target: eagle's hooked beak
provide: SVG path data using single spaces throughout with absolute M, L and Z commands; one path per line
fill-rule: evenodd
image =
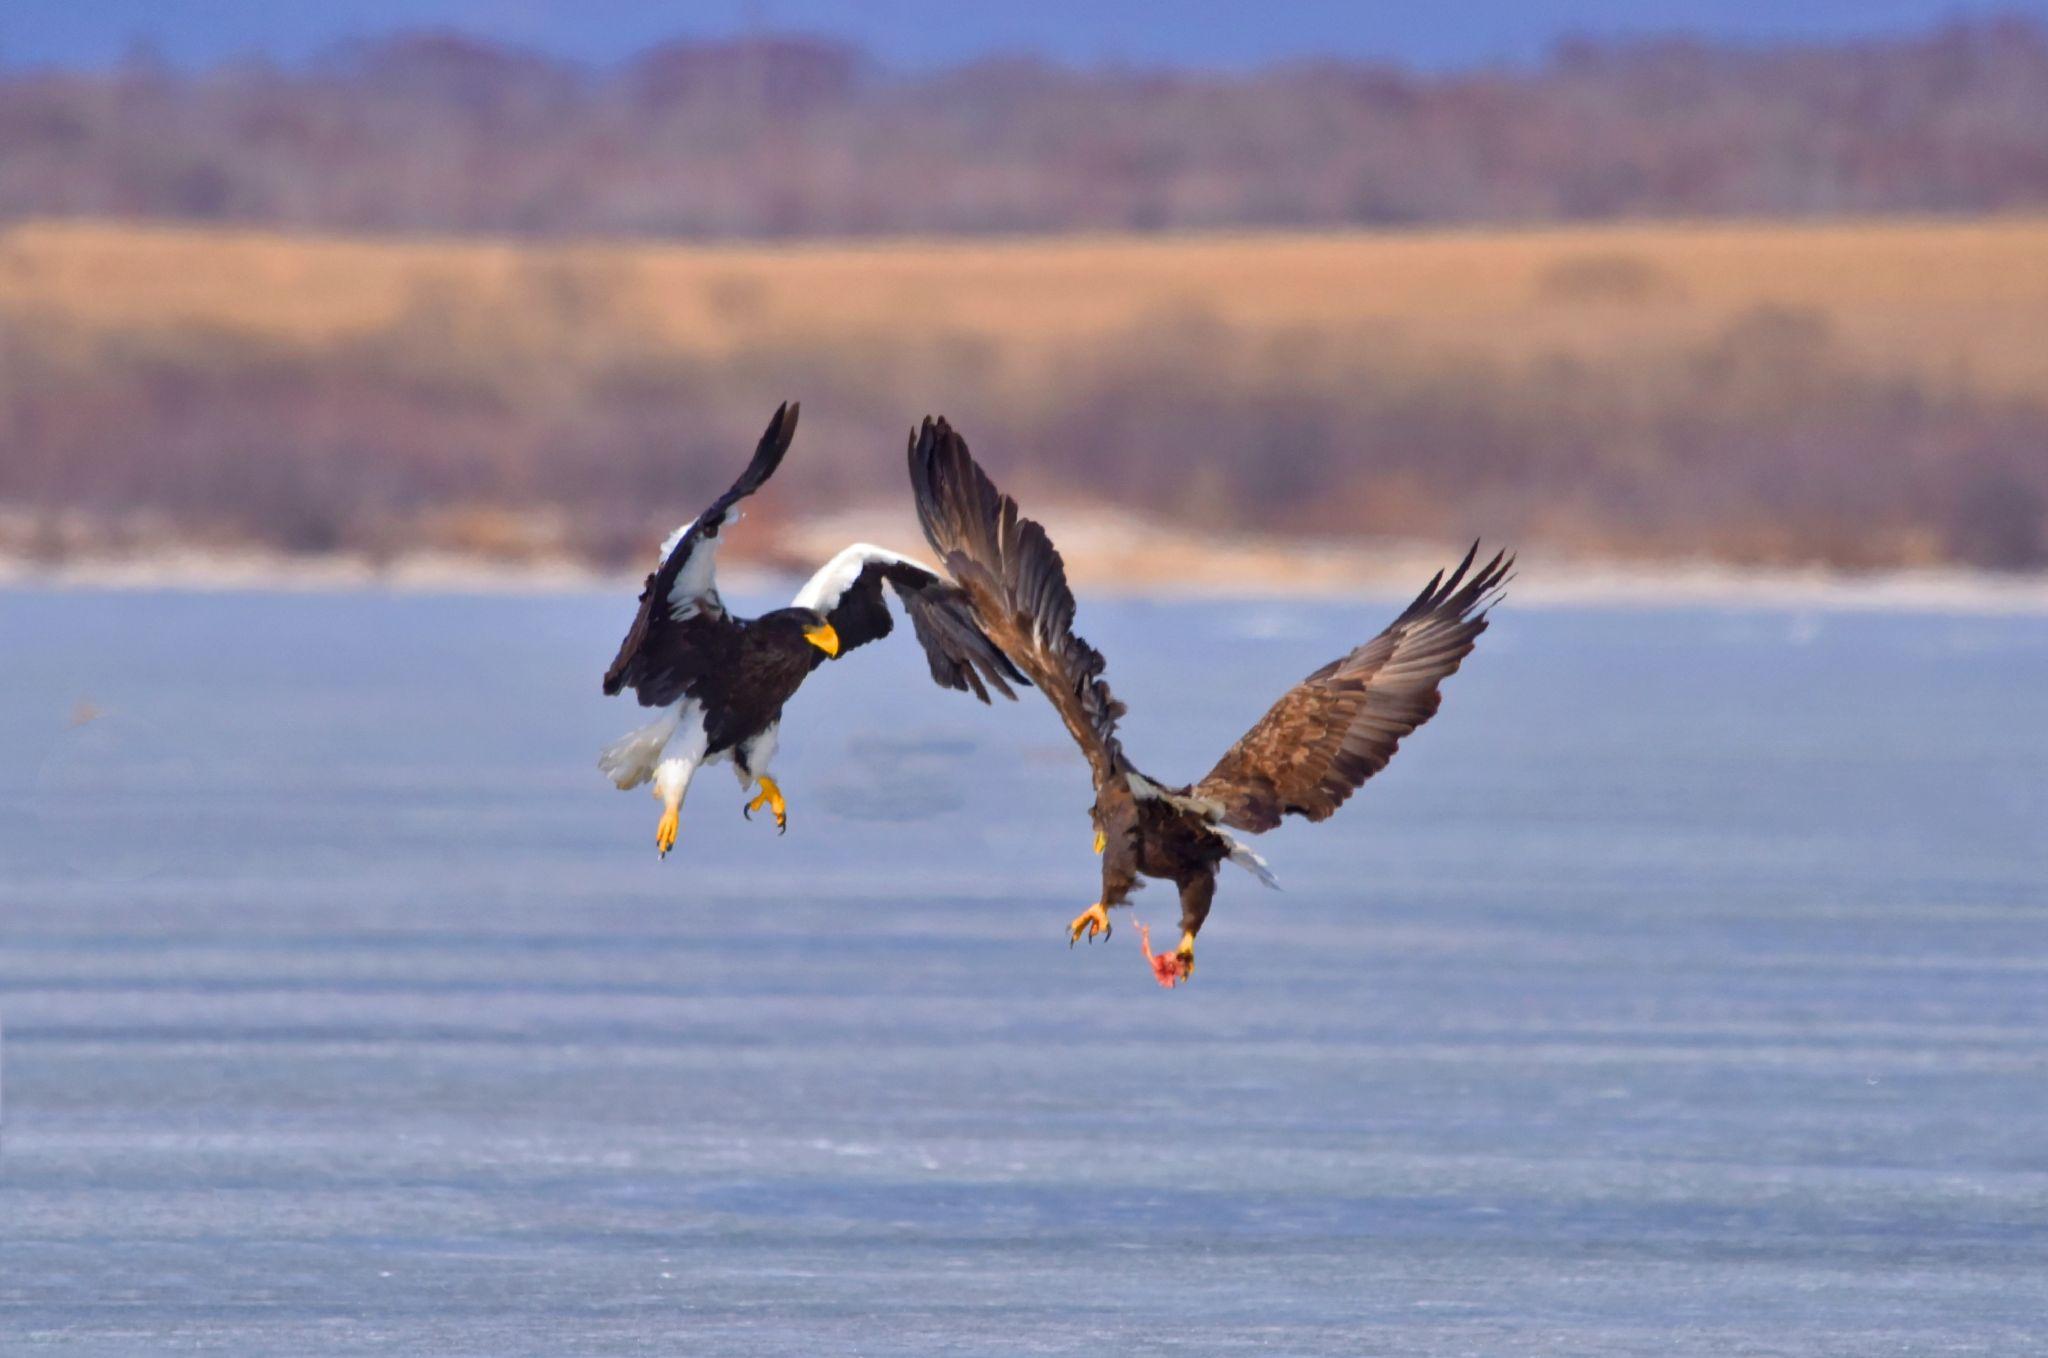
M 815 628 L 806 630 L 803 634 L 805 640 L 820 650 L 829 658 L 836 658 L 840 650 L 840 638 L 830 622 L 823 622 Z
M 1106 848 L 1106 835 L 1101 829 L 1095 831 L 1094 842 L 1094 852 L 1098 855 L 1103 854 Z

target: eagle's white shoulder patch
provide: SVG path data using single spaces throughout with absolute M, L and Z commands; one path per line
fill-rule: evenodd
M 670 589 L 668 599 L 671 616 L 678 621 L 686 621 L 707 608 L 722 611 L 722 604 L 715 585 L 715 559 L 718 540 L 716 535 L 700 538 L 693 543 Z M 674 531 L 664 543 L 660 560 L 664 565 L 699 521 L 694 520 Z M 736 521 L 738 515 L 727 515 L 727 522 Z
M 868 564 L 876 562 L 907 565 L 931 574 L 937 574 L 933 568 L 913 558 L 866 543 L 855 543 L 838 552 L 806 582 L 792 601 L 792 606 L 811 609 L 828 614 L 834 609 Z
M 657 568 L 666 561 L 689 531 L 695 526 L 695 519 L 678 527 L 663 541 L 657 556 Z

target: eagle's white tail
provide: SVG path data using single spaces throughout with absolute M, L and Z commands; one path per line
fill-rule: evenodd
M 1229 860 L 1253 874 L 1268 888 L 1279 890 L 1279 885 L 1264 858 L 1235 837 L 1224 831 L 1220 827 L 1212 826 L 1212 831 L 1222 838 L 1229 848 Z
M 680 711 L 672 708 L 655 721 L 632 731 L 605 749 L 598 760 L 601 771 L 621 790 L 631 789 L 649 780 L 679 725 Z

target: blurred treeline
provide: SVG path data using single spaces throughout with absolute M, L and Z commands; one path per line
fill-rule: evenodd
M 418 275 L 393 313 L 371 325 L 295 335 L 170 312 L 120 321 L 87 319 L 24 290 L 0 311 L 0 502 L 33 511 L 3 546 L 54 556 L 176 539 L 381 554 L 425 546 L 512 556 L 565 552 L 608 564 L 639 563 L 659 533 L 724 487 L 778 399 L 800 396 L 807 412 L 796 460 L 758 512 L 773 516 L 900 499 L 902 431 L 935 406 L 956 417 L 994 470 L 1025 492 L 1165 516 L 1191 527 L 1350 537 L 1371 533 L 1449 539 L 1481 532 L 1569 553 L 1866 566 L 1959 561 L 2004 568 L 2048 565 L 2048 405 L 2038 392 L 1962 381 L 1942 364 L 1884 360 L 1817 305 L 1747 304 L 1704 326 L 1640 321 L 1688 285 L 1661 268 L 1650 232 L 1642 252 L 1581 255 L 1535 275 L 1540 304 L 1637 330 L 1621 350 L 1596 359 L 1544 344 L 1514 354 L 1426 346 L 1401 324 L 1255 326 L 1225 315 L 1230 289 L 1144 313 L 1023 367 L 990 333 L 937 319 L 894 283 L 827 335 L 747 326 L 774 299 L 744 276 L 709 275 L 709 302 L 733 318 L 708 345 L 676 342 L 661 294 L 632 260 L 603 250 L 517 252 L 492 287 L 455 270 Z M 434 247 L 457 261 L 496 247 Z M 861 279 L 857 257 L 843 274 L 850 297 Z
M 252 61 L 184 74 L 140 55 L 112 73 L 0 69 L 0 216 L 133 216 L 358 231 L 780 237 L 863 234 L 1189 229 L 1577 220 L 1618 217 L 1978 212 L 2048 204 L 2048 36 L 2025 20 L 1960 23 L 1916 39 L 1763 50 L 1685 42 L 1563 46 L 1539 68 L 1436 75 L 1339 62 L 1293 64 L 1241 75 L 1155 70 L 1078 71 L 1022 60 L 990 61 L 929 74 L 891 73 L 847 47 L 804 37 L 660 46 L 619 67 L 595 69 L 453 35 L 417 35 L 346 48 L 289 70 Z
M 196 541 L 380 554 L 423 547 L 625 563 L 725 483 L 776 400 L 806 401 L 800 476 L 783 477 L 763 516 L 898 499 L 901 430 L 928 409 L 955 415 L 992 466 L 1020 489 L 1214 530 L 1452 538 L 1482 531 L 1561 551 L 1778 563 L 2048 565 L 2048 308 L 2038 227 L 1991 248 L 1967 231 L 1901 252 L 1882 231 L 1767 260 L 1770 232 L 1730 244 L 1649 228 L 1574 254 L 1527 234 L 1354 237 L 1374 259 L 1353 268 L 1303 236 L 1181 248 L 1172 229 L 2018 211 L 2048 208 L 2048 34 L 2022 20 L 1951 25 L 1917 39 L 1764 50 L 1686 43 L 1563 47 L 1540 68 L 1441 75 L 1323 62 L 1231 75 L 988 62 L 930 74 L 890 73 L 849 49 L 805 38 L 667 46 L 601 70 L 449 35 L 393 38 L 286 70 L 254 62 L 180 73 L 140 55 L 113 72 L 0 70 L 0 218 L 168 219 L 302 232 L 487 233 L 524 243 L 355 246 L 218 232 L 168 251 L 146 230 L 108 245 L 0 234 L 0 550 L 53 556 Z M 1100 229 L 1161 234 L 1075 265 L 1060 242 L 776 256 L 543 244 L 532 237 L 1066 234 Z M 1427 284 L 1414 256 L 1372 240 L 1449 241 Z M 948 304 L 975 291 L 979 320 Z

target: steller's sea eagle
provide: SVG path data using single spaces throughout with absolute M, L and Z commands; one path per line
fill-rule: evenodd
M 1027 682 L 978 627 L 962 592 L 913 559 L 858 543 L 838 553 L 803 586 L 790 606 L 748 620 L 728 613 L 715 586 L 714 559 L 721 529 L 738 518 L 733 507 L 768 481 L 790 446 L 800 407 L 788 402 L 777 410 L 744 473 L 701 515 L 669 536 L 639 598 L 639 611 L 602 683 L 607 696 L 631 687 L 643 706 L 667 709 L 657 720 L 630 733 L 603 751 L 599 766 L 621 790 L 648 782 L 664 809 L 656 833 L 657 850 L 665 858 L 677 836 L 681 805 L 697 768 L 732 755 L 743 790 L 759 792 L 742 808 L 747 817 L 766 804 L 783 832 L 787 827 L 787 803 L 769 771 L 783 707 L 817 665 L 890 634 L 893 622 L 882 592 L 885 582 L 897 591 L 940 686 L 972 692 L 986 704 L 990 687 L 1014 700 L 1011 682 Z
M 1121 748 L 1115 724 L 1125 710 L 1104 681 L 1105 659 L 1072 629 L 1075 607 L 1061 558 L 1040 524 L 1022 516 L 1014 500 L 998 491 L 945 420 L 927 418 L 910 439 L 909 468 L 919 522 L 944 567 L 966 594 L 986 635 L 1045 693 L 1088 759 L 1096 792 L 1091 814 L 1102 859 L 1102 898 L 1069 924 L 1069 941 L 1110 935 L 1109 908 L 1124 904 L 1141 876 L 1173 881 L 1180 891 L 1182 933 L 1176 952 L 1150 958 L 1159 982 L 1171 988 L 1192 974 L 1195 939 L 1210 911 L 1218 867 L 1227 858 L 1274 885 L 1264 862 L 1224 827 L 1258 833 L 1274 829 L 1286 813 L 1322 821 L 1390 760 L 1401 740 L 1437 711 L 1440 685 L 1472 649 L 1514 564 L 1504 552 L 1473 572 L 1477 543 L 1447 579 L 1441 571 L 1380 635 L 1311 674 L 1282 697 L 1198 783 L 1174 788 L 1140 773 Z

